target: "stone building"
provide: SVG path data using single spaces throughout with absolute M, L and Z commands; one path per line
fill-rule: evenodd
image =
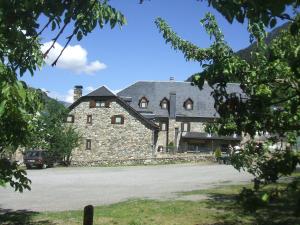
M 178 82 L 171 80 L 166 82 L 156 81 L 139 81 L 117 93 L 116 95 L 103 86 L 85 96 L 81 96 L 81 86 L 75 86 L 74 95 L 75 102 L 70 107 L 70 112 L 67 121 L 74 124 L 76 128 L 81 132 L 83 141 L 80 147 L 74 150 L 73 155 L 73 161 L 113 160 L 136 159 L 143 159 L 152 158 L 156 156 L 167 152 L 178 153 L 190 152 L 195 153 L 211 153 L 217 148 L 226 149 L 230 145 L 237 145 L 241 139 L 237 136 L 219 136 L 205 133 L 205 124 L 213 122 L 219 116 L 214 108 L 214 101 L 211 95 L 211 89 L 206 83 L 201 91 L 197 86 L 192 86 L 190 82 Z M 240 92 L 239 84 L 228 84 L 228 89 L 232 92 Z

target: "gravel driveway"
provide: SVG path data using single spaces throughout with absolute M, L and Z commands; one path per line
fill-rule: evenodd
M 21 193 L 16 193 L 10 188 L 0 188 L 0 208 L 5 209 L 19 210 L 24 209 L 38 211 L 56 211 L 76 209 L 81 209 L 88 204 L 98 205 L 116 203 L 131 198 L 171 199 L 178 198 L 176 192 L 189 191 L 193 190 L 210 188 L 216 185 L 238 183 L 249 181 L 251 177 L 249 174 L 237 172 L 232 166 L 224 165 L 188 165 L 178 164 L 176 165 L 148 166 L 124 167 L 102 168 L 53 168 L 42 170 L 28 170 L 28 175 L 32 182 L 32 190 Z

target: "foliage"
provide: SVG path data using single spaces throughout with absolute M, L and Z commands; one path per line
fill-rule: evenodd
M 33 122 L 36 129 L 30 136 L 31 140 L 26 146 L 27 148 L 48 150 L 54 159 L 61 161 L 66 165 L 69 165 L 71 160 L 71 153 L 73 149 L 79 145 L 79 141 L 81 137 L 79 133 L 70 125 L 66 125 L 65 120 L 69 111 L 60 103 L 53 99 L 49 99 L 46 103 L 43 111 L 39 115 L 34 118 Z
M 60 130 L 56 130 L 56 132 L 53 136 L 53 141 L 50 146 L 50 151 L 54 156 L 59 158 L 66 165 L 70 165 L 71 161 L 72 151 L 75 148 L 79 146 L 81 137 L 79 133 L 72 126 L 68 126 L 64 125 Z
M 286 0 L 276 1 L 276 3 L 272 0 L 267 0 L 263 1 L 257 0 L 248 0 L 244 1 L 238 0 L 228 0 L 224 1 L 212 0 L 207 0 L 208 4 L 214 8 L 219 12 L 231 23 L 235 20 L 243 24 L 247 18 L 250 24 L 253 24 L 262 22 L 266 26 L 273 27 L 277 24 L 277 19 L 289 20 L 293 21 L 293 16 L 286 11 L 286 7 L 291 7 L 295 10 L 300 6 L 300 2 L 293 0 Z
M 1 159 L 0 160 L 0 168 L 2 168 L 0 171 L 0 186 L 5 186 L 7 182 L 8 184 L 15 189 L 15 191 L 23 192 L 24 188 L 30 190 L 30 185 L 31 181 L 26 177 L 26 172 L 24 169 L 20 169 L 16 162 L 11 162 L 7 159 L 3 158 Z
M 291 143 L 295 142 L 295 137 L 300 134 L 300 70 L 299 66 L 300 56 L 300 37 L 299 32 L 300 16 L 293 17 L 283 14 L 286 6 L 293 4 L 295 8 L 299 8 L 299 2 L 293 1 L 281 1 L 277 4 L 271 4 L 272 1 L 250 1 L 222 1 L 208 1 L 211 5 L 219 11 L 231 22 L 235 19 L 242 23 L 245 18 L 249 19 L 248 29 L 252 38 L 256 39 L 257 44 L 256 51 L 252 53 L 251 60 L 247 61 L 235 54 L 225 41 L 213 15 L 209 13 L 200 21 L 214 42 L 207 48 L 201 48 L 179 37 L 163 19 L 157 18 L 156 24 L 166 41 L 176 50 L 180 50 L 186 59 L 196 61 L 202 65 L 203 71 L 194 75 L 193 82 L 201 89 L 205 81 L 213 89 L 212 94 L 215 101 L 215 107 L 220 116 L 217 123 L 210 125 L 206 130 L 217 132 L 222 135 L 246 135 L 252 138 L 257 135 L 277 134 L 271 135 L 270 142 L 275 143 L 284 138 Z M 279 148 L 272 152 L 268 151 L 257 155 L 253 151 L 253 142 L 245 143 L 245 157 L 241 157 L 235 167 L 250 170 L 257 178 L 267 181 L 276 181 L 281 174 L 290 174 L 299 161 L 299 157 L 286 149 Z M 264 30 L 264 25 L 274 26 L 278 17 L 293 21 L 287 30 L 281 32 L 268 46 L 265 42 L 266 34 Z M 233 80 L 240 82 L 240 91 L 233 92 L 226 84 Z
M 119 12 L 108 4 L 108 1 L 92 0 L 62 0 L 46 1 L 42 0 L 30 1 L 18 1 L 4 0 L 0 2 L 0 111 L 0 156 L 9 147 L 13 146 L 14 149 L 29 142 L 30 136 L 34 129 L 35 122 L 32 121 L 42 107 L 42 101 L 41 96 L 38 91 L 27 88 L 26 84 L 17 79 L 26 72 L 32 74 L 43 65 L 43 60 L 59 38 L 63 37 L 67 27 L 71 27 L 71 32 L 65 36 L 66 40 L 64 47 L 61 53 L 52 65 L 56 64 L 58 59 L 66 47 L 75 36 L 78 41 L 91 32 L 97 27 L 103 28 L 107 23 L 113 29 L 116 25 L 123 26 L 126 22 L 125 17 Z M 41 35 L 46 29 L 50 29 L 54 34 L 52 46 L 43 54 L 40 49 L 41 43 Z M 13 182 L 15 173 L 7 173 L 11 177 L 6 177 L 5 182 Z M 19 182 L 24 188 L 28 189 L 27 183 L 23 180 L 18 179 L 14 182 Z M 0 167 L 0 172 L 5 171 L 12 167 Z M 7 166 L 7 164 L 1 164 L 1 166 Z M 47 21 L 43 25 L 42 21 Z
M 222 154 L 221 149 L 219 148 L 217 148 L 214 153 L 215 158 L 217 159 L 221 158 Z
M 173 142 L 171 142 L 173 141 L 169 142 L 168 146 L 170 147 L 174 147 L 175 146 Z
M 231 161 L 235 168 L 239 170 L 245 169 L 256 178 L 258 182 L 262 182 L 266 184 L 277 181 L 281 176 L 286 176 L 292 173 L 297 165 L 300 161 L 299 153 L 289 150 L 275 150 L 271 149 L 268 142 L 264 144 L 258 144 L 254 142 L 250 142 L 240 151 L 233 153 L 231 157 Z M 259 183 L 255 184 L 259 186 Z

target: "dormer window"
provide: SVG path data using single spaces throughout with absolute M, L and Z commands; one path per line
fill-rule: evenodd
M 190 98 L 188 99 L 184 102 L 184 108 L 187 110 L 192 110 L 193 108 L 193 102 Z
M 148 106 L 148 102 L 149 102 L 147 98 L 146 97 L 142 97 L 139 102 L 139 107 L 142 108 L 147 108 Z
M 169 102 L 167 98 L 166 98 L 162 99 L 162 101 L 160 103 L 161 108 L 164 109 L 168 109 Z

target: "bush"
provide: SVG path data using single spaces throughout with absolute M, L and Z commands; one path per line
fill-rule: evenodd
M 214 155 L 216 159 L 220 159 L 222 155 L 221 149 L 219 148 L 217 148 L 214 153 Z

